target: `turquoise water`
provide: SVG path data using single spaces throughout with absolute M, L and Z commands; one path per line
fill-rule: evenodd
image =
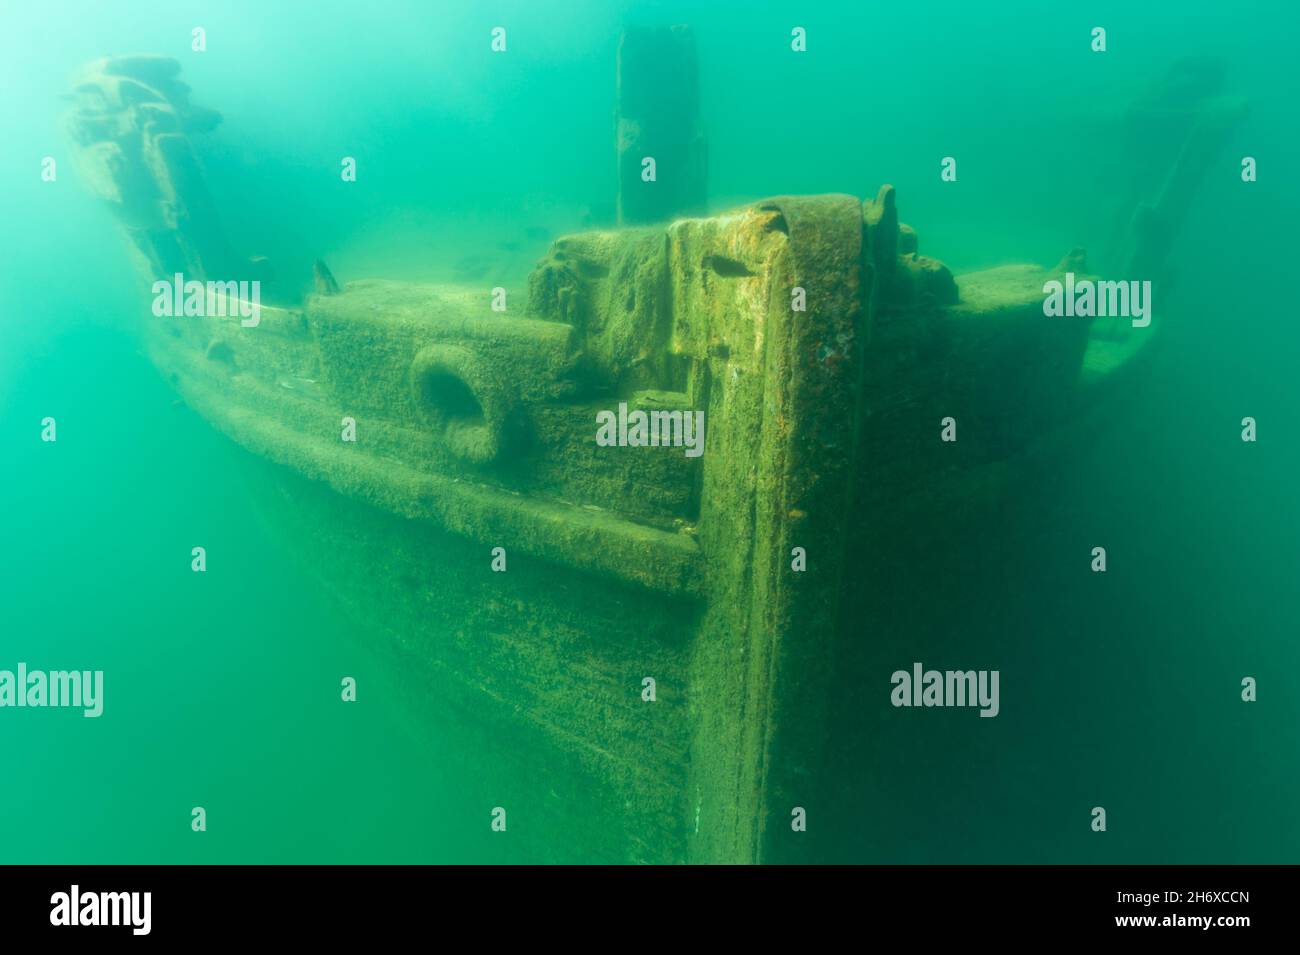
M 864 634 L 859 663 L 885 671 L 959 649 L 963 667 L 987 658 L 1020 688 L 993 722 L 942 712 L 903 724 L 874 688 L 836 709 L 831 756 L 837 827 L 819 857 L 836 861 L 1284 862 L 1299 856 L 1298 570 L 1296 332 L 1289 302 L 1298 215 L 1294 13 L 1285 4 L 1181 5 L 918 4 L 882 12 L 860 4 L 516 3 L 139 3 L 8 4 L 0 31 L 0 222 L 0 498 L 6 505 L 0 544 L 0 666 L 94 667 L 108 674 L 104 717 L 84 720 L 77 711 L 0 710 L 0 862 L 412 862 L 532 860 L 540 855 L 491 838 L 474 785 L 454 772 L 460 746 L 404 703 L 376 621 L 359 616 L 275 530 L 256 491 L 269 480 L 264 467 L 183 404 L 143 354 L 128 319 L 141 311 L 140 283 L 109 214 L 78 179 L 60 119 L 70 74 L 104 54 L 150 52 L 176 57 L 196 102 L 222 111 L 224 122 L 201 147 L 212 190 L 234 243 L 311 287 L 311 260 L 324 257 L 339 280 L 483 281 L 487 273 L 523 277 L 557 234 L 612 224 L 617 183 L 612 153 L 617 35 L 626 24 L 690 23 L 696 32 L 712 212 L 769 195 L 843 192 L 863 197 L 890 181 L 926 252 L 960 273 L 1012 262 L 1052 263 L 1080 244 L 1105 255 L 1112 232 L 1111 188 L 1150 158 L 1119 133 L 1119 112 L 1177 58 L 1216 55 L 1251 110 L 1207 175 L 1171 257 L 1180 277 L 1159 307 L 1177 327 L 1132 406 L 1037 504 L 1005 515 L 1006 537 L 945 554 L 897 548 L 904 585 Z M 1076 572 L 1075 558 L 1105 540 L 1113 565 L 1104 580 Z M 1090 807 L 1105 804 L 1112 820 L 1103 844 L 1086 827 Z M 189 572 L 189 549 L 201 541 L 212 555 L 206 575 Z M 357 677 L 358 704 L 339 705 L 339 674 Z M 188 817 L 197 805 L 209 808 L 209 832 L 196 841 Z M 357 183 L 338 179 L 341 155 L 358 158 Z M 808 29 L 808 53 L 790 53 L 791 26 Z M 1259 702 L 1239 702 L 1240 678 L 1258 679 Z M 508 27 L 508 53 L 491 53 L 489 30 Z M 1259 181 L 1241 182 L 1240 157 L 1258 157 Z M 1259 442 L 1238 440 L 1244 415 L 1258 418 Z M 1107 27 L 1107 53 L 1089 50 L 1089 30 Z M 943 156 L 958 158 L 958 182 L 940 181 Z M 58 442 L 39 440 L 43 417 L 58 419 Z M 208 51 L 190 51 L 191 28 L 206 27 Z M 58 159 L 57 180 L 41 181 L 42 157 Z

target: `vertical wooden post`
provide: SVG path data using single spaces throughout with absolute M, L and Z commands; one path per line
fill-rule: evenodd
M 707 166 L 706 143 L 699 124 L 699 84 L 694 36 L 689 27 L 682 25 L 658 28 L 631 28 L 622 35 L 618 53 L 617 80 L 617 156 L 619 183 L 618 223 L 624 225 L 665 221 L 675 217 L 704 215 Z M 653 160 L 653 180 L 647 168 Z

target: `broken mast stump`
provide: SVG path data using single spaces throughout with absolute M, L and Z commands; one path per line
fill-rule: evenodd
M 681 216 L 704 215 L 707 166 L 706 142 L 699 124 L 699 86 L 694 32 L 686 25 L 667 27 L 627 29 L 620 41 L 617 70 L 616 140 L 619 183 L 618 218 L 619 225 L 659 222 Z

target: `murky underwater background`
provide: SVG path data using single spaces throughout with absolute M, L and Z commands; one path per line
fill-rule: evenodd
M 147 301 L 110 216 L 78 181 L 60 118 L 68 77 L 84 62 L 114 52 L 176 56 L 195 99 L 226 119 L 199 147 L 234 245 L 310 285 L 312 258 L 325 258 L 341 282 L 368 277 L 494 285 L 520 281 L 556 235 L 614 221 L 614 59 L 625 23 L 691 23 L 698 42 L 712 212 L 767 195 L 832 192 L 868 196 L 890 181 L 922 250 L 960 273 L 1012 261 L 1052 263 L 1077 244 L 1103 251 L 1114 227 L 1107 192 L 1141 156 L 1117 129 L 1116 115 L 1178 57 L 1209 54 L 1227 61 L 1229 90 L 1252 105 L 1203 185 L 1175 253 L 1181 280 L 1157 306 L 1158 319 L 1177 325 L 1135 405 L 1034 504 L 1004 514 L 1006 532 L 980 553 L 900 553 L 898 598 L 862 627 L 863 653 L 883 675 L 838 705 L 831 766 L 839 795 L 822 857 L 831 862 L 1295 862 L 1300 855 L 1300 666 L 1297 333 L 1292 296 L 1297 245 L 1295 18 L 1286 4 L 1094 4 L 1066 11 L 1047 4 L 676 3 L 142 3 L 8 3 L 0 18 L 0 498 L 0 664 L 104 669 L 105 716 L 55 710 L 0 710 L 0 862 L 411 862 L 520 860 L 508 841 L 496 839 L 439 726 L 413 725 L 369 624 L 314 578 L 254 502 L 263 467 L 175 399 L 128 329 Z M 888 706 L 888 672 L 912 662 L 1002 670 L 1002 715 L 989 721 L 962 710 L 898 714 Z M 1105 577 L 1078 572 L 1080 557 L 1103 541 L 1111 558 Z M 1106 805 L 1111 822 L 1103 840 L 1085 824 L 1090 806 Z M 360 703 L 338 704 L 339 674 L 358 677 Z M 207 574 L 190 573 L 188 550 L 201 541 L 210 552 Z M 1093 55 L 1087 41 L 1092 26 L 1107 27 L 1109 52 Z M 208 807 L 209 832 L 190 833 L 189 808 Z M 357 156 L 358 182 L 340 182 L 339 156 Z M 508 54 L 490 53 L 489 29 L 508 28 Z M 959 182 L 940 182 L 940 157 L 958 157 Z M 1258 679 L 1259 703 L 1240 703 L 1240 677 Z M 808 53 L 790 53 L 790 28 L 808 29 Z M 1258 158 L 1259 182 L 1240 181 L 1241 156 Z M 1259 420 L 1257 444 L 1238 440 L 1244 415 Z M 58 444 L 38 440 L 45 415 L 58 419 Z M 59 159 L 57 182 L 39 179 L 45 155 Z M 190 52 L 190 29 L 202 25 L 209 50 Z

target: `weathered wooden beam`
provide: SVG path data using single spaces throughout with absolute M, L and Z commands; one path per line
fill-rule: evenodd
M 694 35 L 689 27 L 681 25 L 661 28 L 632 28 L 625 32 L 619 45 L 617 75 L 617 156 L 619 183 L 618 224 L 635 224 L 666 221 L 675 217 L 701 215 L 706 211 L 707 144 L 700 128 L 698 74 Z

